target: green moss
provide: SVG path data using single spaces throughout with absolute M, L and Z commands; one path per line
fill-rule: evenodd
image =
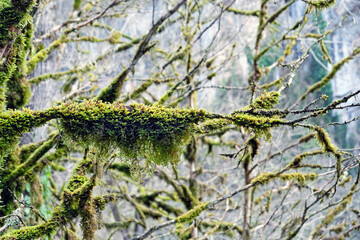
M 21 176 L 25 173 L 33 168 L 36 164 L 55 144 L 58 138 L 58 135 L 54 135 L 56 136 L 52 136 L 52 138 L 45 142 L 33 153 L 30 156 L 25 162 L 21 164 L 15 169 L 5 176 L 0 184 L 0 188 L 17 180 L 17 178 Z
M 216 232 L 221 232 L 221 234 L 225 233 L 226 232 L 228 233 L 229 237 L 235 238 L 237 236 L 234 234 L 230 234 L 232 233 L 228 231 L 235 230 L 241 235 L 243 231 L 243 229 L 237 225 L 232 222 L 220 221 L 213 220 L 211 221 L 202 221 L 201 224 L 202 226 L 209 227 L 216 227 Z
M 317 133 L 316 137 L 320 146 L 322 147 L 324 151 L 334 153 L 337 151 L 337 147 L 336 146 L 332 144 L 331 139 L 328 134 L 323 128 L 315 126 L 314 129 L 316 132 Z
M 207 79 L 210 80 L 218 74 L 215 72 L 213 72 L 207 75 Z
M 338 62 L 334 64 L 330 72 L 319 81 L 309 87 L 305 94 L 302 95 L 300 99 L 300 100 L 304 100 L 309 94 L 321 89 L 331 80 L 335 77 L 336 73 L 341 69 L 343 65 L 352 59 L 353 59 L 354 54 L 350 56 L 345 58 Z
M 336 159 L 337 160 L 336 165 L 337 176 L 340 177 L 341 171 L 341 164 L 342 156 L 340 152 L 338 151 L 336 146 L 332 144 L 331 140 L 327 132 L 322 128 L 317 126 L 313 126 L 315 127 L 311 127 L 316 131 L 317 134 L 316 137 L 320 146 L 323 148 L 323 151 L 328 152 L 333 154 Z
M 102 101 L 111 103 L 115 101 L 120 96 L 123 84 L 125 83 L 128 72 L 129 74 L 129 69 L 124 69 L 119 75 L 114 78 L 109 86 L 105 88 L 103 88 L 97 97 L 97 100 L 101 100 Z
M 196 206 L 192 209 L 186 213 L 181 215 L 180 216 L 176 218 L 176 222 L 179 223 L 183 223 L 191 221 L 196 218 L 196 217 L 200 215 L 200 213 L 204 211 L 207 207 L 209 203 L 203 203 Z
M 238 15 L 252 16 L 259 17 L 260 13 L 260 11 L 259 10 L 251 11 L 241 10 L 230 7 L 225 10 L 228 11 Z
M 126 159 L 135 160 L 144 157 L 149 164 L 167 165 L 170 161 L 174 163 L 178 161 L 180 152 L 189 138 L 189 133 L 192 128 L 192 124 L 202 120 L 203 116 L 195 110 L 179 109 L 167 109 L 163 107 L 148 107 L 143 105 L 135 104 L 128 106 L 118 104 L 114 105 L 92 101 L 86 101 L 80 104 L 68 103 L 60 107 L 61 115 L 61 125 L 65 134 L 73 141 L 81 145 L 86 146 L 93 144 L 102 148 L 116 147 L 120 148 L 122 156 Z
M 98 196 L 93 197 L 94 204 L 95 208 L 100 210 L 104 210 L 107 203 L 111 202 L 115 202 L 117 199 L 117 198 L 116 194 L 106 194 L 108 195 Z
M 81 175 L 75 175 L 73 176 L 72 176 L 68 183 L 66 188 L 70 191 L 72 192 L 79 188 L 85 183 L 89 180 L 88 177 Z
M 109 41 L 112 45 L 113 44 L 119 43 L 119 39 L 123 36 L 122 35 L 119 31 L 114 31 L 110 34 L 112 35 L 109 37 Z
M 15 61 L 16 69 L 9 79 L 7 83 L 6 102 L 7 108 L 17 109 L 22 107 L 30 100 L 31 94 L 30 85 L 26 79 L 26 68 L 25 64 L 26 48 L 26 44 L 27 38 L 26 40 L 25 34 L 20 34 L 15 42 L 14 50 L 16 51 Z
M 273 92 L 265 92 L 255 99 L 247 108 L 260 109 L 271 109 L 278 103 L 280 95 L 280 93 L 276 91 L 271 91 Z
M 293 46 L 295 46 L 296 42 L 297 41 L 293 40 L 288 44 L 287 43 L 284 53 L 284 57 L 289 56 L 291 53 Z
M 67 41 L 66 35 L 63 35 L 51 43 L 48 48 L 42 49 L 33 56 L 27 63 L 27 74 L 31 73 L 36 67 L 37 64 L 41 61 L 45 60 L 50 53 L 55 49 L 59 47 L 59 46 Z
M 297 168 L 302 161 L 304 159 L 309 156 L 311 156 L 319 154 L 323 154 L 325 152 L 323 151 L 314 151 L 312 152 L 305 152 L 298 155 L 286 166 L 287 169 L 292 168 Z M 302 139 L 299 140 L 299 141 L 300 142 Z M 309 135 L 312 136 L 314 135 Z
M 47 53 L 46 49 L 43 49 L 38 52 L 28 61 L 27 66 L 27 73 L 31 73 L 35 68 L 38 62 L 42 61 L 46 59 L 48 54 Z
M 323 39 L 322 41 L 321 39 L 320 44 L 322 52 L 323 50 L 324 55 L 324 59 L 328 61 L 331 65 L 332 61 L 332 60 L 330 56 L 329 52 L 328 52 Z
M 329 7 L 335 4 L 336 3 L 335 0 L 306 0 L 308 1 L 304 1 L 311 5 L 317 8 L 318 9 L 328 8 Z
M 76 68 L 69 70 L 61 72 L 54 73 L 50 73 L 37 76 L 28 80 L 30 84 L 38 84 L 43 81 L 52 78 L 50 79 L 58 80 L 67 75 L 71 75 L 72 75 L 67 81 L 62 87 L 64 92 L 72 91 L 71 90 L 70 86 L 71 87 L 73 83 L 77 80 L 77 77 L 71 74 L 79 74 L 83 73 L 88 72 L 92 69 L 93 69 L 93 66 L 89 64 L 81 68 Z
M 345 232 L 345 228 L 347 224 L 345 223 L 341 223 L 343 224 L 340 224 L 331 228 L 330 231 L 335 233 L 338 234 Z
M 321 223 L 317 225 L 312 233 L 311 237 L 318 237 L 320 234 L 321 236 L 321 228 L 326 227 L 327 227 L 333 222 L 334 218 L 346 209 L 347 205 L 351 203 L 353 194 L 354 194 L 354 191 L 350 191 L 342 200 L 337 206 L 332 209 L 331 208 L 323 219 Z
M 75 10 L 79 10 L 81 6 L 82 0 L 74 0 L 73 7 L 74 12 Z
M 255 184 L 265 184 L 275 179 L 280 179 L 284 181 L 287 181 L 294 180 L 304 185 L 305 181 L 312 181 L 316 179 L 318 174 L 314 173 L 305 174 L 301 173 L 284 173 L 280 174 L 276 173 L 262 173 L 260 174 L 252 180 L 252 183 Z
M 20 34 L 16 39 L 5 61 L 1 64 L 0 69 L 0 109 L 4 107 L 5 99 L 9 101 L 8 106 L 14 105 L 14 108 L 18 107 L 25 104 L 30 96 L 30 88 L 24 77 L 24 69 L 25 47 L 25 40 L 24 34 Z
M 32 206 L 38 209 L 40 208 L 44 201 L 43 196 L 43 186 L 40 180 L 40 178 L 38 174 L 35 174 L 33 179 L 31 183 L 31 202 Z
M 216 131 L 218 131 L 224 128 L 230 124 L 232 122 L 226 119 L 210 119 L 212 120 L 208 120 L 200 124 L 196 127 L 196 133 L 204 134 L 205 133 L 210 133 Z
M 285 79 L 284 75 L 283 77 L 281 77 L 269 83 L 261 85 L 261 86 L 258 87 L 261 89 L 269 89 L 271 87 L 277 85 L 275 86 L 280 86 Z
M 257 135 L 261 137 L 262 136 L 266 136 L 267 140 L 271 137 L 270 132 L 270 128 L 284 122 L 280 119 L 275 117 L 270 117 L 256 116 L 248 114 L 242 113 L 236 113 L 231 115 L 232 119 L 232 120 L 235 125 L 250 128 Z
M 24 227 L 18 230 L 13 231 L 0 237 L 0 240 L 10 240 L 8 239 L 15 240 L 22 240 L 37 239 L 42 236 L 46 234 L 50 234 L 54 232 L 56 227 L 60 225 L 58 223 L 54 221 L 55 222 L 49 222 L 40 224 L 40 225 L 28 227 Z
M 35 1 L 28 0 L 30 1 L 11 0 L 11 5 L 3 6 L 0 11 L 0 45 L 3 46 L 5 45 L 13 39 L 14 39 L 16 29 L 18 28 L 22 29 L 26 24 L 30 18 L 27 13 L 31 8 Z
M 146 91 L 153 83 L 153 81 L 147 81 L 143 83 L 137 88 L 127 96 L 125 97 L 120 101 L 118 102 L 123 103 L 124 103 L 132 99 L 136 99 L 140 97 L 140 94 Z

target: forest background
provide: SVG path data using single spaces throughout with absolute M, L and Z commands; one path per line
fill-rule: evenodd
M 0 239 L 313 239 L 357 239 L 360 213 L 358 197 L 359 165 L 359 67 L 360 43 L 359 39 L 360 3 L 354 0 L 340 1 L 325 0 L 253 1 L 164 0 L 124 1 L 58 1 L 2 0 L 0 4 L 0 165 Z

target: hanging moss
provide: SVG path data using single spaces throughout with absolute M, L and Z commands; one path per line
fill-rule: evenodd
M 316 126 L 311 127 L 316 131 L 317 134 L 316 137 L 320 146 L 323 148 L 323 151 L 328 152 L 333 154 L 337 161 L 336 160 L 336 165 L 337 177 L 340 177 L 341 171 L 341 166 L 342 154 L 338 151 L 336 146 L 332 144 L 331 140 L 327 132 L 323 128 Z
M 19 53 L 23 53 L 22 39 L 20 36 L 14 43 L 13 47 L 8 55 L 6 60 L 0 65 L 0 109 L 4 108 L 5 106 L 4 102 L 5 104 L 6 95 L 8 90 L 7 87 L 9 79 L 11 79 L 17 68 L 17 63 L 19 59 Z
M 250 138 L 247 142 L 247 143 L 251 148 L 251 158 L 254 158 L 257 153 L 258 153 L 260 145 L 260 140 L 255 137 Z
M 31 202 L 32 206 L 38 209 L 40 208 L 44 201 L 43 196 L 43 186 L 40 180 L 40 178 L 38 174 L 35 174 L 33 179 L 31 183 L 31 193 L 30 198 L 31 196 Z
M 30 18 L 27 13 L 31 8 L 35 1 L 30 0 L 26 1 L 16 0 L 12 0 L 10 5 L 3 7 L 0 11 L 0 45 L 3 46 L 10 42 L 16 35 L 15 31 L 20 28 L 21 29 L 27 24 L 25 24 Z
M 72 103 L 65 104 L 59 108 L 61 112 L 61 126 L 65 134 L 73 141 L 84 146 L 88 146 L 92 144 L 107 149 L 114 147 L 119 147 L 123 156 L 127 159 L 133 159 L 144 158 L 150 163 L 154 163 L 160 165 L 167 165 L 169 161 L 174 163 L 178 161 L 180 152 L 187 141 L 189 137 L 189 133 L 192 128 L 192 124 L 202 120 L 203 115 L 195 110 L 179 109 L 167 109 L 163 107 L 148 107 L 143 105 L 135 104 L 128 106 L 118 104 L 114 105 L 93 101 L 87 101 L 80 104 Z
M 31 96 L 30 84 L 27 82 L 26 77 L 25 54 L 26 56 L 26 39 L 25 34 L 20 34 L 18 38 L 16 39 L 15 44 L 16 53 L 15 57 L 16 59 L 15 64 L 17 69 L 16 69 L 7 82 L 6 100 L 6 104 L 7 108 L 17 109 L 23 107 L 29 100 Z

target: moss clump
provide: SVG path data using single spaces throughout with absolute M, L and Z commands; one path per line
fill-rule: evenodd
M 204 118 L 204 114 L 200 111 L 187 109 L 169 109 L 162 107 L 150 107 L 138 104 L 126 106 L 119 104 L 111 104 L 94 101 L 86 101 L 80 104 L 74 103 L 67 103 L 60 107 L 61 126 L 65 134 L 74 142 L 84 146 L 94 145 L 106 150 L 112 147 L 119 147 L 122 155 L 127 159 L 135 162 L 141 158 L 145 158 L 148 164 L 166 165 L 170 162 L 175 163 L 178 161 L 181 151 L 188 140 L 194 123 L 196 123 Z
M 265 184 L 275 179 L 280 179 L 284 181 L 287 181 L 294 180 L 302 184 L 304 184 L 306 180 L 312 181 L 316 179 L 318 174 L 314 173 L 305 174 L 301 173 L 284 173 L 280 174 L 276 173 L 262 173 L 255 178 L 252 181 L 253 184 Z
M 208 120 L 203 123 L 198 125 L 196 128 L 196 132 L 200 134 L 216 132 L 214 131 L 220 131 L 231 123 L 232 122 L 226 119 L 210 119 L 212 120 Z
M 26 29 L 24 34 L 19 34 L 15 40 L 12 48 L 3 63 L 1 63 L 0 70 L 0 108 L 5 106 L 5 98 L 7 103 L 7 108 L 17 108 L 21 107 L 25 105 L 29 99 L 31 94 L 30 87 L 29 83 L 25 80 L 25 58 L 26 52 L 28 48 L 28 42 L 31 37 L 31 28 L 32 24 L 29 22 Z
M 79 188 L 85 183 L 89 180 L 88 177 L 81 175 L 73 175 L 69 181 L 66 188 L 67 189 L 72 192 Z
M 119 39 L 123 36 L 122 35 L 119 31 L 115 31 L 113 32 L 112 32 L 109 38 L 109 42 L 112 44 L 114 44 L 119 43 Z
M 196 218 L 196 217 L 200 215 L 200 213 L 204 211 L 207 207 L 210 204 L 208 203 L 203 203 L 198 205 L 186 213 L 181 215 L 180 216 L 176 218 L 176 222 L 179 223 L 183 223 L 191 221 Z
M 261 136 L 265 135 L 268 139 L 269 138 L 271 137 L 270 132 L 270 128 L 284 122 L 280 119 L 275 117 L 273 117 L 255 116 L 250 114 L 244 113 L 234 113 L 232 115 L 231 114 L 232 120 L 235 125 L 244 127 L 251 128 L 256 135 Z
M 273 92 L 265 92 L 259 96 L 254 100 L 252 104 L 251 104 L 246 108 L 261 109 L 272 109 L 274 105 L 276 105 L 278 102 L 280 95 L 280 93 L 276 91 L 271 91 Z
M 256 135 L 261 136 L 265 135 L 267 139 L 271 138 L 270 132 L 270 128 L 278 124 L 283 123 L 283 121 L 279 119 L 278 115 L 269 115 L 272 117 L 269 117 L 265 114 L 257 114 L 255 110 L 260 110 L 264 109 L 264 111 L 268 110 L 273 108 L 276 103 L 277 105 L 279 98 L 280 94 L 275 91 L 271 92 L 265 92 L 255 99 L 252 104 L 243 108 L 242 110 L 233 112 L 230 117 L 234 124 L 242 127 L 251 128 Z

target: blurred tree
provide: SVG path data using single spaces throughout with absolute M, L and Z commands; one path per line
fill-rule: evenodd
M 321 12 L 332 6 L 341 9 L 333 0 L 271 1 L 227 1 L 187 0 L 139 1 L 122 0 L 108 1 L 63 1 L 1 0 L 0 5 L 0 188 L 1 196 L 0 239 L 93 239 L 143 239 L 147 238 L 180 239 L 342 239 L 349 236 L 356 238 L 360 208 L 351 201 L 357 195 L 359 178 L 357 149 L 339 149 L 333 142 L 325 129 L 335 126 L 344 126 L 359 119 L 359 115 L 346 122 L 332 122 L 332 113 L 342 109 L 358 109 L 360 103 L 352 102 L 360 93 L 359 89 L 338 98 L 328 96 L 331 82 L 344 65 L 360 54 L 360 47 L 354 43 L 349 55 L 334 63 L 327 39 L 338 30 L 350 26 L 346 13 L 330 23 L 325 20 Z M 306 81 L 301 76 L 313 77 Z M 301 14 L 292 14 L 295 8 Z

